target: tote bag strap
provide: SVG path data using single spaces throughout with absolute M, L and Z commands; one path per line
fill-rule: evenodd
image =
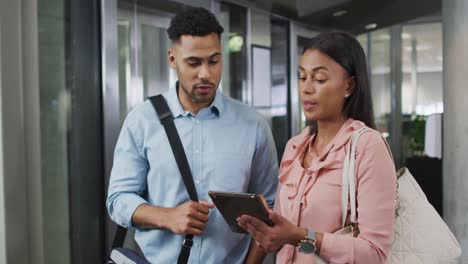
M 356 202 L 355 169 L 355 156 L 357 144 L 359 137 L 364 133 L 373 130 L 367 127 L 363 127 L 353 132 L 353 133 L 349 141 L 344 162 L 342 180 L 342 226 L 345 227 L 348 208 L 348 200 L 350 204 L 350 220 L 352 227 L 356 227 L 358 223 L 357 216 Z M 382 141 L 383 140 L 391 158 L 393 161 L 393 156 L 390 147 L 384 137 L 382 137 Z M 398 191 L 398 184 L 397 186 L 397 193 Z M 395 207 L 398 208 L 398 205 Z
M 355 169 L 355 155 L 357 142 L 359 138 L 364 132 L 371 131 L 371 129 L 367 127 L 363 127 L 353 133 L 350 138 L 347 149 L 343 167 L 342 182 L 342 227 L 345 227 L 348 208 L 348 200 L 350 205 L 350 221 L 352 226 L 357 226 L 356 201 Z

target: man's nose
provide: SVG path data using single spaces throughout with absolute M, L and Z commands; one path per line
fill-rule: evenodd
M 210 75 L 209 70 L 209 68 L 207 64 L 202 64 L 202 65 L 198 74 L 198 78 L 204 80 L 209 79 Z

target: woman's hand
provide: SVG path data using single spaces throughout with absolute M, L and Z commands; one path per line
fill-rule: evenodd
M 307 232 L 305 228 L 298 227 L 282 216 L 270 210 L 269 213 L 269 219 L 275 224 L 271 227 L 266 224 L 262 221 L 254 217 L 243 215 L 237 219 L 238 224 L 247 231 L 248 231 L 257 243 L 261 247 L 268 252 L 277 252 L 283 245 L 288 244 L 296 246 L 306 236 Z

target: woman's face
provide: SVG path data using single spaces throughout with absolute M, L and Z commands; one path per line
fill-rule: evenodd
M 304 113 L 308 120 L 325 121 L 334 121 L 343 118 L 343 106 L 346 99 L 351 93 L 354 88 L 354 78 L 349 76 L 345 69 L 331 58 L 316 49 L 310 49 L 305 52 L 301 58 L 299 69 L 299 83 L 300 95 Z

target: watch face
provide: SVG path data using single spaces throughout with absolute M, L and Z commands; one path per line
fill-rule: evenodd
M 315 246 L 312 242 L 308 241 L 304 241 L 306 242 L 301 243 L 299 250 L 301 252 L 307 254 L 311 254 L 315 252 Z

